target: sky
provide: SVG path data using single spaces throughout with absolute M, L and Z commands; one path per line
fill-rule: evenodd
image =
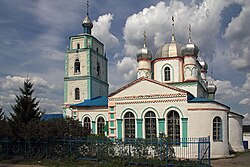
M 192 40 L 200 49 L 200 57 L 208 63 L 209 67 L 207 75 L 209 80 L 217 86 L 216 100 L 231 107 L 231 111 L 245 115 L 244 124 L 250 124 L 250 28 L 250 1 L 246 0 L 167 0 L 163 1 L 155 0 L 89 0 L 89 15 L 93 23 L 92 35 L 104 43 L 109 63 L 109 78 L 110 92 L 135 79 L 137 66 L 136 57 L 136 51 L 143 46 L 143 31 L 147 32 L 147 46 L 155 54 L 158 48 L 171 41 L 171 33 L 172 15 L 175 19 L 175 34 L 177 42 L 184 44 L 188 42 L 188 28 L 190 23 L 192 30 Z M 34 83 L 35 95 L 40 102 L 40 108 L 47 113 L 55 113 L 62 112 L 63 96 L 64 61 L 65 51 L 69 43 L 69 36 L 83 33 L 81 24 L 86 14 L 86 0 L 80 0 L 9 0 L 0 0 L 0 105 L 6 113 L 11 112 L 11 107 L 14 103 L 15 95 L 20 93 L 18 87 L 23 87 L 23 78 L 30 77 Z

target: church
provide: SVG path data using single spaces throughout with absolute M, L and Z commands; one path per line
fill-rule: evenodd
M 110 93 L 109 94 L 108 73 L 108 60 L 104 48 L 104 44 L 90 34 L 93 26 L 90 18 L 88 12 L 82 23 L 82 34 L 69 37 L 69 47 L 66 51 L 65 56 L 64 99 L 64 104 L 63 108 L 64 116 L 68 116 L 79 120 L 85 128 L 91 129 L 93 134 L 104 135 L 112 139 L 137 138 L 156 138 L 161 135 L 165 135 L 175 141 L 180 141 L 186 138 L 210 137 L 211 147 L 211 157 L 227 157 L 230 151 L 243 151 L 242 132 L 242 122 L 243 116 L 230 111 L 230 107 L 215 100 L 215 96 L 217 88 L 214 84 L 207 81 L 206 75 L 209 65 L 198 56 L 199 48 L 192 42 L 191 35 L 191 26 L 189 32 L 189 38 L 186 43 L 181 44 L 176 41 L 174 30 L 174 18 L 172 24 L 171 41 L 166 43 L 153 54 L 151 50 L 146 46 L 146 34 L 144 34 L 144 43 L 134 56 L 136 56 L 138 64 L 137 79 Z

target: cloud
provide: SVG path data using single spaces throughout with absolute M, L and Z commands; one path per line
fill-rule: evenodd
M 93 36 L 94 36 L 98 39 L 103 42 L 106 48 L 106 49 L 110 49 L 118 46 L 119 45 L 119 41 L 117 37 L 113 35 L 110 31 L 111 26 L 111 22 L 113 19 L 113 15 L 109 13 L 98 17 L 97 21 L 94 20 L 93 23 Z
M 244 116 L 243 123 L 245 125 L 250 125 L 250 114 L 248 113 L 247 113 L 242 116 Z
M 244 105 L 250 105 L 250 99 L 249 98 L 246 98 L 242 99 L 239 103 L 239 104 Z
M 39 77 L 35 76 L 37 77 L 29 77 L 31 78 L 31 82 L 34 83 L 33 90 L 34 88 L 34 97 L 37 97 L 37 100 L 41 100 L 40 107 L 42 109 L 47 110 L 51 112 L 56 111 L 60 111 L 62 110 L 60 106 L 61 106 L 62 101 L 60 101 L 55 93 L 60 88 L 50 83 L 43 78 Z M 19 87 L 23 88 L 23 84 L 24 80 L 28 77 L 18 76 L 7 76 L 3 78 L 0 78 L 0 106 L 2 106 L 6 112 L 12 111 L 10 105 L 14 104 L 15 96 L 20 94 Z M 42 99 L 47 99 L 46 101 Z
M 242 10 L 238 16 L 239 17 L 232 18 L 231 22 L 229 23 L 227 28 L 225 31 L 224 37 L 229 44 L 228 54 L 231 58 L 231 62 L 232 66 L 238 70 L 242 70 L 241 71 L 245 70 L 250 71 L 250 44 L 249 46 L 250 40 L 250 33 L 249 29 L 250 21 L 249 16 L 250 18 L 250 5 L 249 1 L 243 1 L 243 3 L 241 3 L 242 7 Z
M 128 81 L 129 81 L 136 78 L 137 67 L 137 63 L 136 59 L 129 57 L 125 57 L 120 61 L 118 61 L 117 65 L 117 69 L 120 74 L 122 74 L 123 78 Z
M 250 73 L 247 73 L 246 76 L 246 80 L 242 87 L 241 91 L 247 93 L 249 93 L 250 89 Z
M 227 99 L 235 97 L 240 95 L 240 90 L 239 92 L 240 88 L 236 86 L 233 86 L 231 82 L 232 81 L 226 80 L 215 80 L 214 83 L 217 87 L 216 97 L 219 99 Z
M 186 43 L 188 39 L 188 24 L 192 24 L 192 37 L 194 42 L 200 47 L 201 53 L 209 59 L 213 59 L 216 53 L 216 37 L 219 32 L 221 16 L 221 12 L 224 8 L 230 4 L 230 1 L 216 1 L 204 0 L 203 2 L 199 3 L 184 4 L 183 2 L 179 1 L 171 1 L 169 7 L 163 2 L 159 2 L 156 6 L 152 6 L 148 8 L 145 8 L 140 12 L 129 17 L 126 22 L 123 33 L 124 35 L 125 43 L 124 47 L 126 56 L 135 56 L 136 50 L 142 46 L 143 35 L 143 31 L 146 30 L 147 32 L 147 39 L 148 47 L 154 51 L 166 42 L 170 42 L 172 24 L 171 17 L 174 12 L 175 22 L 175 28 L 176 40 L 182 43 Z

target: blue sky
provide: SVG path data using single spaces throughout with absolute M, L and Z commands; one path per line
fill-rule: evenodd
M 250 32 L 249 28 L 250 22 L 250 2 L 246 0 L 223 0 L 219 1 L 205 0 L 160 1 L 156 0 L 90 0 L 89 13 L 94 25 L 93 35 L 105 44 L 106 51 L 109 61 L 109 75 L 110 91 L 114 90 L 136 78 L 136 51 L 143 45 L 143 31 L 147 30 L 147 46 L 155 53 L 160 46 L 170 41 L 171 29 L 171 16 L 175 16 L 175 31 L 177 42 L 184 44 L 188 38 L 188 25 L 192 24 L 192 38 L 195 44 L 199 46 L 201 58 L 209 63 L 208 77 L 218 88 L 216 96 L 217 100 L 230 106 L 232 111 L 240 113 L 246 116 L 245 123 L 250 120 L 250 44 Z M 35 84 L 35 92 L 41 104 L 41 109 L 47 112 L 58 112 L 62 111 L 63 97 L 64 57 L 68 43 L 69 36 L 80 34 L 82 30 L 81 23 L 86 14 L 85 0 L 21 0 L 0 0 L 0 6 L 0 104 L 6 113 L 10 111 L 10 104 L 14 104 L 15 93 L 19 93 L 18 86 L 22 86 L 24 77 L 29 75 Z M 211 68 L 214 73 L 211 75 Z

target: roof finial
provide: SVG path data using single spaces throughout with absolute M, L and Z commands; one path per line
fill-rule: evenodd
M 146 47 L 146 41 L 147 35 L 146 37 L 146 32 L 145 29 L 143 34 L 144 38 L 144 47 Z
M 174 16 L 172 16 L 172 41 L 175 41 L 174 28 Z
M 89 1 L 87 0 L 86 4 L 87 8 L 87 15 L 89 15 L 88 11 L 89 5 Z
M 189 24 L 189 43 L 191 43 L 192 42 L 191 37 L 191 24 Z

